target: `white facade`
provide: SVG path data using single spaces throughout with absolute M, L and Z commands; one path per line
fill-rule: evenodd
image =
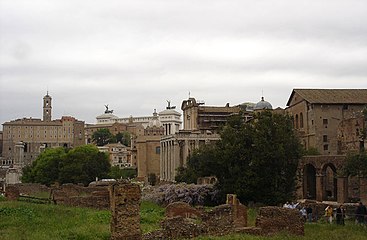
M 144 128 L 144 129 L 151 125 L 158 126 L 163 126 L 165 129 L 165 135 L 171 135 L 177 133 L 181 128 L 182 123 L 181 118 L 181 113 L 177 112 L 174 107 L 169 106 L 164 110 L 157 114 L 155 110 L 152 116 L 148 116 L 136 117 L 131 116 L 126 118 L 120 118 L 115 115 L 111 113 L 105 113 L 96 117 L 97 121 L 97 125 L 101 124 L 107 125 L 116 123 L 122 123 L 126 124 L 135 123 L 141 124 Z M 157 119 L 157 115 L 158 115 L 158 122 Z
M 172 135 L 178 133 L 181 127 L 182 122 L 181 119 L 181 114 L 174 110 L 174 108 L 168 108 L 165 110 L 160 112 L 159 115 L 159 121 L 164 128 L 165 132 L 164 131 L 164 135 Z

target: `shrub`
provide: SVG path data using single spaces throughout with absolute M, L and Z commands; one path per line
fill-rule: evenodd
M 218 204 L 218 190 L 212 185 L 200 185 L 180 183 L 181 184 L 167 184 L 155 187 L 151 187 L 150 189 L 143 189 L 143 200 L 151 201 L 161 205 L 165 206 L 171 203 L 180 201 L 185 202 L 191 205 L 199 205 L 212 206 Z

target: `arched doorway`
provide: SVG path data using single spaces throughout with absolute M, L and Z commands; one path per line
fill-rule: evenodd
M 337 184 L 336 167 L 331 163 L 329 163 L 323 166 L 322 172 L 324 177 L 324 183 L 323 196 L 323 200 L 334 201 L 338 200 L 337 199 Z
M 311 164 L 307 164 L 304 166 L 303 175 L 303 194 L 304 198 L 309 199 L 316 199 L 316 168 Z

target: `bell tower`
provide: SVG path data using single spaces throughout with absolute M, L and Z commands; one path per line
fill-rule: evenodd
M 51 121 L 51 112 L 52 108 L 51 101 L 52 100 L 51 95 L 50 97 L 47 91 L 47 94 L 44 96 L 43 101 L 43 121 Z

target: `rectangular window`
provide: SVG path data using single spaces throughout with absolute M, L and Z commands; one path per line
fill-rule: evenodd
M 323 124 L 326 125 L 328 124 L 328 119 L 323 119 Z
M 327 142 L 328 140 L 328 139 L 327 135 L 323 135 L 323 142 Z
M 156 147 L 156 154 L 160 154 L 160 147 Z
M 324 147 L 323 147 L 326 152 L 328 149 L 328 145 L 326 145 L 328 144 L 324 145 Z

